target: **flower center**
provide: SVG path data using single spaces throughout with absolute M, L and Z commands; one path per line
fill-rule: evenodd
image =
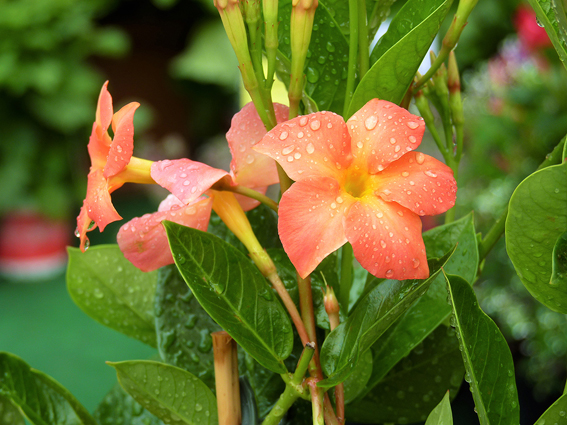
M 356 198 L 360 198 L 364 196 L 369 188 L 369 181 L 367 173 L 362 173 L 358 171 L 353 171 L 348 173 L 345 180 L 344 187 L 345 191 L 351 195 Z

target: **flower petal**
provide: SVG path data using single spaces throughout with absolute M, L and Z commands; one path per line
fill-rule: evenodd
M 345 197 L 338 184 L 334 179 L 324 177 L 322 178 L 312 178 L 296 182 L 283 194 L 279 206 L 279 233 L 284 248 L 290 259 L 302 277 L 309 275 L 325 257 L 343 245 L 346 241 L 343 221 L 347 211 L 353 200 L 352 196 Z
M 165 230 L 161 224 L 162 220 L 169 220 L 182 225 L 206 231 L 211 213 L 212 199 L 204 198 L 188 205 L 183 204 L 173 195 L 169 195 L 160 205 L 158 212 L 133 219 L 121 227 L 117 236 L 118 245 L 126 258 L 142 271 L 147 272 L 154 270 L 174 262 L 169 246 Z
M 122 108 L 113 116 L 112 125 L 114 133 L 114 137 L 110 147 L 106 164 L 104 168 L 104 177 L 109 178 L 119 173 L 128 163 L 133 154 L 134 132 L 133 118 L 136 110 L 140 105 L 136 102 L 132 102 Z
M 75 231 L 75 235 L 80 238 L 80 248 L 82 252 L 85 252 L 88 247 L 88 238 L 86 235 L 87 232 L 96 228 L 96 224 L 91 228 L 92 219 L 88 216 L 88 205 L 84 199 L 80 212 L 79 216 L 77 218 L 77 227 Z
M 107 133 L 100 133 L 99 128 L 96 122 L 93 125 L 92 131 L 89 140 L 88 146 L 87 146 L 89 154 L 91 160 L 91 164 L 94 169 L 103 169 L 106 164 L 109 150 L 109 146 L 111 142 L 110 138 Z
M 112 97 L 108 91 L 107 87 L 109 82 L 107 80 L 103 85 L 101 91 L 99 95 L 96 112 L 96 122 L 100 129 L 101 134 L 105 133 L 110 125 L 112 119 L 113 113 Z
M 366 169 L 372 174 L 383 170 L 392 162 L 396 160 L 406 153 L 418 147 L 421 142 L 425 129 L 425 125 L 422 118 L 411 114 L 407 110 L 387 101 L 373 99 L 351 117 L 347 122 L 348 130 L 352 138 L 352 153 L 354 157 L 353 165 L 357 166 L 362 169 Z
M 379 182 L 379 187 L 375 194 L 387 202 L 394 201 L 420 215 L 434 215 L 442 213 L 454 206 L 456 197 L 457 187 L 451 168 L 434 158 L 419 152 L 409 152 L 397 161 L 393 162 L 382 172 L 375 176 Z
M 241 185 L 248 187 L 255 187 L 268 186 L 279 182 L 276 165 L 273 159 L 252 149 L 263 137 L 267 132 L 252 102 L 248 103 L 233 117 L 230 128 L 226 136 L 232 156 L 230 167 L 236 182 Z M 280 122 L 287 120 L 288 112 L 288 106 L 275 103 L 274 105 L 277 121 Z
M 289 177 L 296 181 L 313 177 L 331 177 L 337 179 L 350 164 L 352 159 L 349 135 L 343 118 L 331 112 L 323 111 L 295 118 L 291 120 L 277 125 L 256 145 L 254 149 L 278 161 Z
M 353 247 L 355 257 L 363 267 L 376 277 L 401 280 L 413 278 L 424 279 L 429 276 L 429 272 L 424 245 L 421 232 L 421 220 L 416 214 L 394 203 L 388 203 L 376 197 L 369 196 L 362 199 L 351 207 L 346 218 L 346 236 Z
M 108 188 L 107 180 L 103 176 L 102 170 L 97 169 L 90 172 L 88 176 L 87 193 L 83 208 L 86 207 L 88 217 L 94 220 L 101 233 L 107 225 L 112 222 L 117 221 L 122 219 L 113 206 Z
M 153 163 L 151 167 L 151 177 L 161 186 L 167 189 L 186 205 L 194 201 L 213 185 L 225 176 L 230 176 L 226 171 L 214 168 L 202 163 L 186 159 L 179 159 L 177 160 L 166 160 Z

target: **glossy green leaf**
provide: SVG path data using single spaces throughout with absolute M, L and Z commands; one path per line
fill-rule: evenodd
M 250 384 L 246 378 L 240 378 L 239 382 L 241 406 L 241 423 L 245 425 L 255 425 L 259 423 L 258 412 L 256 404 L 255 396 Z
M 361 355 L 361 359 L 357 364 L 352 372 L 343 383 L 345 396 L 345 404 L 348 404 L 357 398 L 364 390 L 368 381 L 371 377 L 373 366 L 373 359 L 371 350 L 368 350 Z
M 567 68 L 567 14 L 566 16 L 567 5 L 561 0 L 528 0 L 530 4 L 535 11 L 539 22 L 545 29 L 554 47 L 558 54 L 560 59 Z
M 265 279 L 251 261 L 239 251 L 215 236 L 171 222 L 164 223 L 175 262 L 184 279 L 205 311 L 251 355 L 261 364 L 274 372 L 283 373 L 287 371 L 283 360 L 289 356 L 293 347 L 293 332 L 289 317 Z
M 351 101 L 346 118 L 350 117 L 370 100 L 376 98 L 390 101 L 397 104 L 401 101 L 436 35 L 452 4 L 452 0 L 410 0 L 402 8 L 393 19 L 386 34 L 381 38 L 371 53 L 371 61 L 373 65 L 360 82 Z
M 107 363 L 116 369 L 119 382 L 122 386 L 137 402 L 166 423 L 182 423 L 192 425 L 216 425 L 218 421 L 216 400 L 213 394 L 205 384 L 189 372 L 176 367 L 153 361 L 124 361 L 126 362 Z
M 564 232 L 558 239 L 553 250 L 552 259 L 552 273 L 550 282 L 550 286 L 567 285 L 567 232 Z
M 507 343 L 497 326 L 480 308 L 472 287 L 463 279 L 457 276 L 448 276 L 447 281 L 447 286 L 453 313 L 450 324 L 455 327 L 466 371 L 465 380 L 469 382 L 479 420 L 481 425 L 517 425 L 519 421 L 519 406 L 515 380 L 513 359 Z
M 20 412 L 11 402 L 7 397 L 0 395 L 0 424 L 21 425 L 25 425 L 25 421 L 24 418 Z
M 412 423 L 425 421 L 427 417 L 438 402 L 449 390 L 452 397 L 456 395 L 463 381 L 464 369 L 458 343 L 455 337 L 454 329 L 441 325 L 432 333 L 414 350 L 391 370 L 385 378 L 366 395 L 347 406 L 347 417 L 352 421 L 364 423 Z
M 449 396 L 449 392 L 447 392 L 441 401 L 433 410 L 428 417 L 425 425 L 453 425 L 453 420 L 450 402 Z
M 567 313 L 567 285 L 559 280 L 558 285 L 551 285 L 553 249 L 558 240 L 559 236 L 567 232 L 567 161 L 565 163 L 545 168 L 534 173 L 528 177 L 517 187 L 510 200 L 505 232 L 507 252 L 523 284 L 536 299 L 552 310 L 562 313 Z
M 11 401 L 32 425 L 97 425 L 89 413 L 70 392 L 53 379 L 39 371 L 33 369 L 19 357 L 5 352 L 0 352 L 0 398 Z
M 117 383 L 107 394 L 98 406 L 93 415 L 99 425 L 113 425 L 117 424 L 138 425 L 164 425 L 163 421 L 151 413 L 146 409 L 127 393 L 123 390 L 121 386 Z
M 197 376 L 213 391 L 215 387 L 213 368 L 214 358 L 212 350 L 212 340 L 211 333 L 222 330 L 206 312 L 195 298 L 192 292 L 183 279 L 175 265 L 171 265 L 159 269 L 154 309 L 158 348 L 161 358 L 168 363 L 186 370 Z
M 153 302 L 156 285 L 157 272 L 146 273 L 142 272 L 125 259 L 117 245 L 101 245 L 90 248 L 85 254 L 76 248 L 68 248 L 69 260 L 66 279 L 68 292 L 73 300 L 85 313 L 98 322 L 117 331 L 155 347 L 156 340 L 153 310 Z
M 381 24 L 385 21 L 389 14 L 391 6 L 393 5 L 396 0 L 366 0 L 367 18 L 368 24 L 369 38 L 373 39 Z
M 352 372 L 362 353 L 371 347 L 378 338 L 418 299 L 426 292 L 431 283 L 454 252 L 454 248 L 442 258 L 429 261 L 430 277 L 424 280 L 410 280 L 400 281 L 386 280 L 367 293 L 354 308 L 346 322 L 341 323 L 324 341 L 321 351 L 321 365 L 328 379 L 318 383 L 323 387 L 328 388 L 345 380 Z
M 341 25 L 336 22 L 332 14 L 334 10 L 331 5 L 328 9 L 325 1 L 319 1 L 319 5 L 316 10 L 310 46 L 307 55 L 304 71 L 306 76 L 304 90 L 305 95 L 315 102 L 318 110 L 327 110 L 342 114 L 344 106 L 344 98 L 346 87 L 348 52 L 348 42 L 341 30 Z M 279 0 L 279 17 L 280 23 L 278 32 L 279 38 L 278 56 L 279 66 L 278 73 L 280 78 L 287 87 L 289 83 L 289 72 L 291 60 L 290 34 L 291 0 Z
M 535 425 L 567 425 L 567 394 L 564 394 L 550 406 L 536 422 Z

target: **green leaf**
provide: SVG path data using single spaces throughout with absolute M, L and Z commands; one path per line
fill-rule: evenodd
M 454 330 L 441 325 L 432 333 L 413 351 L 390 371 L 386 377 L 365 396 L 348 405 L 346 414 L 349 420 L 365 423 L 410 423 L 426 421 L 427 416 L 449 389 L 451 396 L 457 394 L 463 380 L 464 369 L 458 343 L 454 334 Z
M 567 285 L 561 283 L 561 278 L 558 285 L 551 285 L 553 248 L 559 237 L 567 231 L 567 162 L 559 165 L 547 167 L 534 173 L 525 179 L 516 189 L 511 197 L 505 231 L 507 252 L 522 283 L 535 298 L 550 309 L 564 314 L 567 313 Z
M 293 347 L 293 333 L 289 317 L 265 279 L 249 259 L 239 251 L 213 235 L 165 221 L 164 223 L 175 262 L 186 282 L 201 305 L 214 320 L 226 331 L 251 355 L 262 365 L 277 373 L 287 373 L 283 360 L 289 356 Z
M 257 408 L 256 403 L 255 396 L 250 384 L 246 378 L 239 378 L 240 389 L 241 409 L 241 424 L 248 425 L 256 425 L 259 421 Z
M 7 397 L 0 395 L 0 424 L 21 425 L 25 425 L 25 421 L 22 415 L 18 409 L 13 405 Z
M 424 280 L 417 279 L 401 281 L 386 280 L 365 295 L 354 308 L 347 321 L 342 323 L 326 338 L 321 350 L 321 363 L 323 370 L 328 378 L 318 384 L 327 389 L 345 380 L 355 367 L 360 355 L 365 351 L 418 299 L 426 292 L 431 283 L 454 252 L 454 248 L 442 258 L 429 261 L 430 277 Z
M 98 406 L 93 416 L 99 425 L 113 425 L 117 424 L 138 425 L 164 425 L 163 421 L 152 414 L 127 393 L 123 390 L 121 386 L 117 383 L 107 394 Z
M 222 330 L 206 312 L 195 298 L 180 274 L 175 264 L 159 269 L 155 301 L 155 318 L 158 347 L 161 358 L 168 363 L 188 371 L 197 376 L 213 391 L 215 387 L 213 368 L 214 358 L 212 350 L 212 340 L 211 333 Z
M 156 347 L 156 340 L 153 310 L 153 301 L 155 292 L 157 272 L 146 273 L 142 272 L 125 259 L 117 245 L 102 245 L 90 248 L 85 254 L 77 248 L 68 248 L 69 260 L 66 279 L 68 292 L 75 303 L 90 317 L 102 324 L 126 335 L 137 339 L 151 346 Z
M 5 352 L 0 352 L 0 397 L 8 400 L 34 425 L 96 425 L 95 421 L 88 412 L 71 393 L 53 379 L 39 371 L 33 369 L 19 357 Z
M 519 407 L 514 372 L 514 366 L 511 353 L 507 343 L 497 326 L 480 308 L 472 287 L 464 280 L 457 276 L 449 276 L 446 281 L 453 312 L 451 323 L 456 330 L 466 371 L 465 380 L 469 382 L 479 420 L 481 425 L 497 424 L 502 425 L 508 424 L 515 425 L 519 423 Z
M 425 425 L 453 425 L 453 420 L 449 396 L 449 392 L 447 392 L 441 401 L 433 410 L 428 417 Z
M 176 423 L 180 422 L 191 425 L 215 425 L 218 421 L 216 400 L 213 394 L 205 384 L 192 374 L 179 368 L 154 361 L 127 361 L 114 363 L 107 363 L 116 369 L 119 382 L 122 386 L 135 400 L 149 411 L 167 423 Z
M 564 394 L 550 406 L 536 422 L 535 425 L 548 425 L 552 424 L 557 425 L 567 425 L 567 394 Z
M 348 404 L 358 397 L 364 389 L 372 373 L 373 364 L 372 351 L 368 350 L 362 354 L 361 359 L 355 367 L 353 371 L 344 382 L 345 404 Z
M 380 39 L 371 54 L 372 67 L 365 75 L 356 89 L 350 104 L 348 113 L 345 119 L 351 116 L 370 100 L 376 98 L 390 101 L 396 104 L 400 103 L 421 63 L 436 35 L 452 4 L 452 0 L 410 0 L 402 8 L 393 19 L 386 34 Z
M 558 239 L 553 250 L 552 261 L 552 274 L 550 282 L 550 286 L 567 285 L 567 232 L 564 232 Z
M 366 0 L 366 4 L 368 25 L 369 37 L 372 41 L 381 24 L 385 21 L 389 14 L 391 7 L 396 0 Z
M 567 68 L 567 24 L 566 5 L 560 0 L 528 0 L 533 9 L 535 10 L 538 21 L 545 29 L 564 66 Z
M 344 106 L 344 98 L 346 87 L 348 52 L 348 42 L 341 30 L 341 25 L 336 22 L 332 14 L 334 10 L 332 6 L 327 7 L 325 1 L 320 1 L 315 13 L 313 29 L 310 46 L 308 51 L 304 70 L 306 77 L 304 91 L 305 95 L 317 103 L 317 110 L 327 110 L 342 114 Z M 290 33 L 290 24 L 292 5 L 291 0 L 279 0 L 279 18 L 280 22 L 278 34 L 279 38 L 278 56 L 279 66 L 278 73 L 280 78 L 287 87 L 289 83 L 289 72 L 291 60 Z

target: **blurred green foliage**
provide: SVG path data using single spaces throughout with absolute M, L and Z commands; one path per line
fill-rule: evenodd
M 110 0 L 92 0 L 84 3 L 71 0 L 15 0 L 0 3 L 0 124 L 2 128 L 0 148 L 0 178 L 5 182 L 0 189 L 0 213 L 19 208 L 35 209 L 52 216 L 66 216 L 84 194 L 73 194 L 83 190 L 84 177 L 74 176 L 73 169 L 84 147 L 84 141 L 93 119 L 93 107 L 103 78 L 86 61 L 92 55 L 119 56 L 129 50 L 129 41 L 121 30 L 113 28 L 97 28 L 95 20 L 108 11 L 114 2 Z

